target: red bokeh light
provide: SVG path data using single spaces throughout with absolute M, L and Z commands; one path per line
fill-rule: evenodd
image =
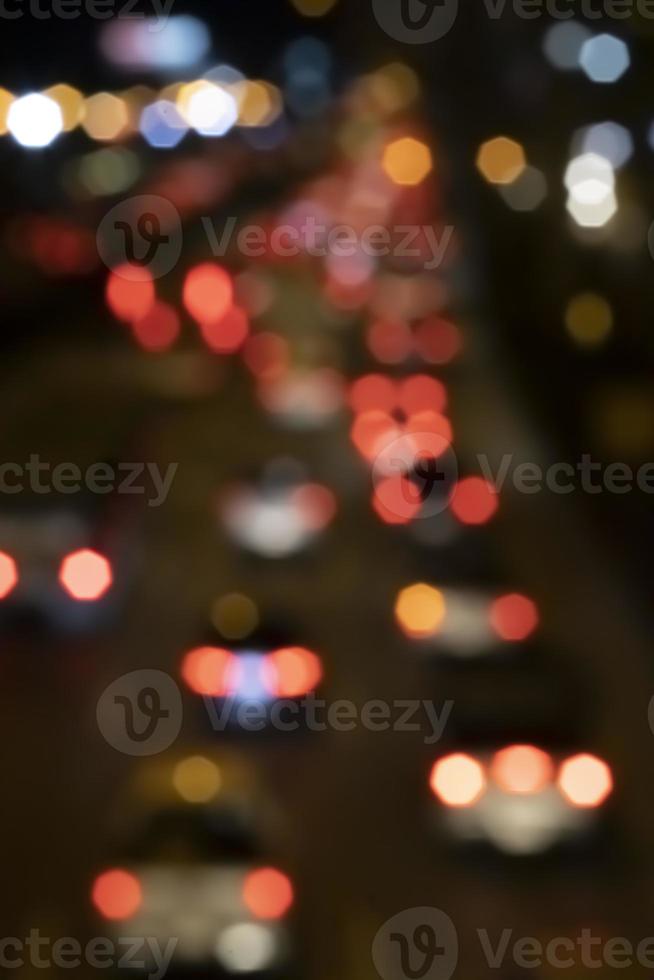
M 518 642 L 524 640 L 532 634 L 538 626 L 539 620 L 538 610 L 534 602 L 525 596 L 518 594 L 510 594 L 499 597 L 491 604 L 490 619 L 491 626 L 501 639 L 512 642 Z
M 288 876 L 273 868 L 261 868 L 248 873 L 243 884 L 242 898 L 245 905 L 252 915 L 262 919 L 278 919 L 284 916 L 292 906 L 294 898 L 292 885 Z
M 352 410 L 356 415 L 371 411 L 380 411 L 389 414 L 395 409 L 397 400 L 397 387 L 393 380 L 381 374 L 371 374 L 358 378 L 350 387 L 348 400 Z
M 223 268 L 213 263 L 203 263 L 190 270 L 185 279 L 183 291 L 183 302 L 190 315 L 200 324 L 209 324 L 218 322 L 226 315 L 233 303 L 233 284 L 230 276 Z
M 323 530 L 333 519 L 336 512 L 336 499 L 331 490 L 319 484 L 306 484 L 297 488 L 292 495 L 292 502 L 301 509 L 308 524 L 315 530 Z
M 199 328 L 206 345 L 215 353 L 224 354 L 231 354 L 238 350 L 245 342 L 249 333 L 249 323 L 248 318 L 244 310 L 234 305 L 220 320 L 214 322 L 200 323 Z
M 401 429 L 391 416 L 381 411 L 369 411 L 357 416 L 351 430 L 351 439 L 359 453 L 366 459 L 371 461 L 392 441 L 400 437 Z
M 279 649 L 267 657 L 264 668 L 264 677 L 266 686 L 273 696 L 280 698 L 294 698 L 307 694 L 315 689 L 322 679 L 323 673 L 321 661 L 317 655 L 306 649 L 298 647 Z
M 206 646 L 191 650 L 184 656 L 181 667 L 181 674 L 184 681 L 192 692 L 199 695 L 213 697 L 226 697 L 231 691 L 234 678 L 236 665 L 234 656 L 230 651 L 220 648 Z
M 132 324 L 132 329 L 135 339 L 143 349 L 152 352 L 161 352 L 169 349 L 179 337 L 180 329 L 180 318 L 174 307 L 167 303 L 157 300 L 146 315 Z
M 59 572 L 59 581 L 64 588 L 74 599 L 82 601 L 93 601 L 102 597 L 112 585 L 113 577 L 111 566 L 109 562 L 105 557 L 90 549 L 82 549 L 66 556 L 62 561 Z
M 124 263 L 110 272 L 106 287 L 106 301 L 111 311 L 116 318 L 128 322 L 134 322 L 143 319 L 151 309 L 155 301 L 155 290 L 152 277 L 148 270 L 144 267 Z
M 497 752 L 493 758 L 491 765 L 491 774 L 498 785 L 508 793 L 523 794 L 536 793 L 543 789 L 551 780 L 553 776 L 553 767 L 552 760 L 549 754 L 533 746 L 527 745 L 513 745 Z
M 397 395 L 397 402 L 399 407 L 407 416 L 428 411 L 442 414 L 447 406 L 447 391 L 443 382 L 425 375 L 414 375 L 405 379 L 400 383 Z
M 13 558 L 5 552 L 0 552 L 0 599 L 3 599 L 10 594 L 17 584 L 19 579 L 17 566 Z
M 396 474 L 380 481 L 375 487 L 373 494 L 372 506 L 378 517 L 385 523 L 391 525 L 405 525 L 415 518 L 421 510 L 423 503 L 420 487 L 404 476 Z
M 94 906 L 103 917 L 112 920 L 120 920 L 129 918 L 136 914 L 142 903 L 142 891 L 140 883 L 137 877 L 128 871 L 121 869 L 111 869 L 98 876 L 92 887 L 92 901 Z
M 454 486 L 450 499 L 450 507 L 455 517 L 462 523 L 468 525 L 481 525 L 486 523 L 495 515 L 499 506 L 497 490 L 483 478 L 474 476 L 462 479 Z
M 382 319 L 374 322 L 369 329 L 367 335 L 367 346 L 373 357 L 384 364 L 399 364 L 406 360 L 413 351 L 413 338 L 410 328 L 403 320 L 388 320 Z
M 431 364 L 445 365 L 455 359 L 462 349 L 462 338 L 459 330 L 455 325 L 440 317 L 430 317 L 415 328 L 414 336 L 416 349 L 423 360 Z

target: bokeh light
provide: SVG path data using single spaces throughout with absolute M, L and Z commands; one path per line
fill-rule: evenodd
M 581 808 L 592 808 L 600 806 L 612 792 L 613 786 L 613 781 L 610 769 L 602 760 L 589 754 L 580 754 L 566 760 L 562 765 L 557 780 L 558 786 L 565 797 L 573 806 Z
M 61 584 L 71 597 L 80 601 L 94 601 L 100 599 L 109 589 L 113 582 L 113 575 L 110 563 L 106 558 L 97 552 L 90 549 L 82 549 L 66 556 L 61 563 L 58 576 Z
M 249 872 L 243 885 L 243 902 L 252 915 L 262 919 L 278 919 L 284 916 L 292 906 L 294 898 L 293 890 L 290 880 L 287 875 L 273 868 L 266 867 Z
M 414 186 L 422 183 L 433 168 L 432 156 L 428 147 L 420 141 L 410 137 L 405 137 L 392 142 L 385 148 L 383 156 L 383 168 L 390 179 L 395 183 L 402 186 Z
M 105 918 L 111 920 L 124 920 L 130 918 L 136 914 L 141 906 L 143 898 L 140 882 L 135 875 L 123 869 L 116 868 L 108 870 L 97 877 L 93 884 L 92 891 L 92 902 L 99 913 Z
M 451 807 L 468 807 L 474 805 L 482 796 L 486 788 L 486 779 L 483 768 L 479 762 L 470 756 L 462 753 L 455 753 L 437 761 L 433 767 L 430 776 L 430 786 L 435 796 L 445 805 Z
M 499 751 L 494 755 L 491 764 L 491 774 L 494 780 L 504 791 L 514 794 L 526 794 L 537 793 L 551 782 L 554 772 L 551 757 L 545 752 L 531 745 L 513 745 Z
M 446 613 L 446 604 L 445 599 L 441 591 L 425 583 L 418 583 L 402 589 L 396 600 L 394 609 L 396 621 L 404 633 L 411 638 L 422 639 L 436 635 L 444 620 Z

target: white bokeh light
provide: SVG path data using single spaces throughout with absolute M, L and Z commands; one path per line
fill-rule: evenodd
M 584 44 L 581 51 L 580 62 L 582 69 L 591 80 L 597 83 L 606 84 L 614 83 L 626 72 L 630 65 L 629 51 L 625 42 L 613 35 L 605 33 L 589 39 Z
M 278 951 L 278 941 L 272 928 L 262 924 L 250 922 L 242 922 L 230 926 L 221 932 L 216 945 L 216 955 L 220 963 L 231 972 L 241 973 L 258 972 L 271 967 L 277 957 Z
M 189 124 L 200 134 L 206 136 L 221 136 L 228 132 L 235 124 L 238 118 L 238 106 L 234 97 L 228 92 L 216 85 L 207 82 L 191 94 L 186 109 L 186 117 Z
M 571 71 L 580 68 L 580 57 L 583 46 L 592 36 L 588 28 L 576 22 L 557 23 L 546 32 L 543 43 L 543 49 L 547 58 L 553 66 L 562 71 Z
M 615 214 L 618 206 L 615 194 L 615 174 L 610 161 L 596 153 L 587 153 L 572 160 L 567 167 L 564 180 L 565 185 L 569 192 L 567 210 L 579 226 L 592 228 L 604 226 Z
M 634 146 L 632 136 L 627 128 L 613 121 L 605 121 L 582 128 L 575 133 L 572 143 L 574 153 L 592 153 L 604 158 L 609 161 L 613 168 L 617 169 L 623 166 L 633 154 Z
M 7 118 L 7 127 L 16 141 L 21 145 L 28 148 L 41 148 L 50 145 L 63 130 L 63 119 L 60 107 L 54 100 L 41 94 L 34 93 L 15 100 L 10 106 Z

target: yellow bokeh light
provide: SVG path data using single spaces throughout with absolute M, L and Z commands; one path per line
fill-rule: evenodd
M 216 796 L 222 786 L 222 779 L 220 771 L 215 763 L 203 756 L 191 756 L 181 761 L 175 766 L 172 779 L 175 790 L 188 803 L 207 803 Z
M 250 127 L 269 125 L 279 116 L 282 110 L 282 101 L 280 92 L 274 85 L 258 80 L 247 80 L 236 85 L 234 93 L 239 107 L 239 125 Z
M 526 159 L 523 147 L 515 141 L 503 136 L 499 136 L 488 141 L 481 145 L 476 161 L 478 170 L 489 183 L 505 185 L 510 184 L 520 176 L 526 167 Z
M 432 636 L 438 632 L 446 613 L 446 603 L 443 595 L 438 589 L 423 583 L 418 583 L 402 590 L 398 595 L 395 606 L 395 615 L 398 623 L 402 630 L 408 635 L 415 638 L 423 638 Z
M 566 327 L 571 337 L 580 345 L 586 347 L 593 347 L 601 345 L 610 335 L 613 325 L 613 314 L 610 304 L 602 297 L 593 293 L 583 293 L 577 295 L 569 302 L 565 314 Z
M 232 640 L 243 639 L 252 633 L 257 627 L 259 623 L 259 614 L 255 603 L 248 597 L 239 593 L 232 593 L 221 597 L 213 603 L 211 611 L 211 620 L 218 631 L 226 638 Z
M 432 169 L 433 163 L 430 150 L 425 144 L 411 137 L 405 137 L 392 142 L 386 147 L 383 157 L 383 167 L 386 173 L 395 184 L 407 186 L 414 186 L 422 182 Z
M 0 88 L 0 134 L 5 134 L 7 131 L 7 117 L 10 105 L 14 100 L 14 96 L 7 90 L 3 88 Z
M 102 92 L 87 99 L 85 105 L 85 114 L 81 125 L 91 138 L 101 141 L 109 141 L 118 138 L 128 125 L 128 113 L 127 106 L 124 100 L 110 93 Z
M 401 62 L 394 62 L 383 67 L 366 78 L 368 92 L 376 106 L 384 112 L 391 113 L 398 111 L 406 107 L 418 97 L 420 90 L 420 84 L 416 73 L 407 65 Z
M 318 17 L 323 16 L 329 12 L 336 4 L 337 0 L 291 0 L 292 6 L 301 14 L 308 17 Z
M 63 123 L 63 131 L 68 132 L 74 130 L 79 124 L 84 116 L 85 106 L 85 100 L 83 94 L 78 90 L 69 85 L 61 83 L 44 90 L 43 94 L 52 99 L 58 104 L 62 115 Z

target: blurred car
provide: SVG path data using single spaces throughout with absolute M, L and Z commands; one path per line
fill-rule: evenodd
M 396 597 L 394 611 L 397 626 L 422 652 L 432 655 L 443 655 L 459 659 L 472 659 L 509 651 L 533 638 L 539 626 L 539 611 L 533 600 L 521 593 L 496 589 L 433 585 L 426 582 L 416 582 L 401 589 Z
M 180 670 L 183 682 L 192 693 L 203 698 L 215 730 L 259 731 L 274 726 L 275 705 L 281 706 L 281 702 L 297 702 L 317 689 L 323 678 L 323 667 L 320 657 L 312 651 L 300 645 L 272 645 L 269 637 L 260 643 L 251 638 L 247 644 L 228 648 L 212 643 L 194 647 L 183 655 Z M 280 730 L 290 730 L 280 724 Z M 253 718 L 249 712 L 255 712 L 257 717 Z
M 30 628 L 47 628 L 57 633 L 86 633 L 101 629 L 112 620 L 123 598 L 130 565 L 123 532 L 119 525 L 109 523 L 104 515 L 83 505 L 39 504 L 4 509 L 0 514 L 0 630 L 20 632 Z
M 218 506 L 219 518 L 230 538 L 240 547 L 263 558 L 280 559 L 289 557 L 305 550 L 317 541 L 333 520 L 336 512 L 335 496 L 326 486 L 310 481 L 303 468 L 292 460 L 276 460 L 268 466 L 260 480 L 230 485 L 221 495 Z
M 539 854 L 557 845 L 582 839 L 596 829 L 599 819 L 613 791 L 613 778 L 610 766 L 599 757 L 584 751 L 568 754 L 554 753 L 532 744 L 512 744 L 505 746 L 449 753 L 435 761 L 430 771 L 429 786 L 438 804 L 443 827 L 452 838 L 468 844 L 484 842 L 503 852 L 513 855 Z
M 124 936 L 143 938 L 141 955 L 145 965 L 125 967 L 126 972 L 145 975 L 153 970 L 152 949 L 160 956 L 167 949 L 170 962 L 165 971 L 169 978 L 252 976 L 271 978 L 291 970 L 293 946 L 289 916 L 295 899 L 291 878 L 266 858 L 255 824 L 255 788 L 238 763 L 217 763 L 210 754 L 165 757 L 140 770 L 132 784 L 138 788 L 140 813 L 119 864 L 100 871 L 91 885 L 91 904 L 113 942 Z

